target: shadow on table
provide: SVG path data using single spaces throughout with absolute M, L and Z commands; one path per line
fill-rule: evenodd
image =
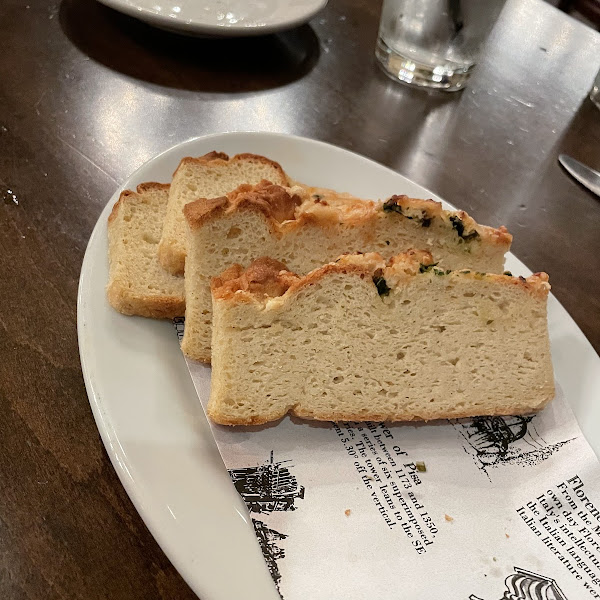
M 319 57 L 319 40 L 311 27 L 307 25 L 276 34 L 244 38 L 200 38 L 166 32 L 110 9 L 93 0 L 63 0 L 60 7 L 60 23 L 64 33 L 80 50 L 96 61 L 116 71 L 137 79 L 171 88 L 210 92 L 248 92 L 279 87 L 300 79 L 314 67 Z

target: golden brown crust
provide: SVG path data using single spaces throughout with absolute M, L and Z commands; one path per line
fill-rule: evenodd
M 262 257 L 252 262 L 245 271 L 241 265 L 236 264 L 227 269 L 221 276 L 213 278 L 211 282 L 211 289 L 215 298 L 226 299 L 240 292 L 255 296 L 277 297 L 283 295 L 300 277 L 290 272 L 283 263 L 268 257 Z
M 411 198 L 406 195 L 393 195 L 384 203 L 390 212 L 395 212 L 391 207 L 398 207 L 403 212 L 401 213 L 410 215 L 410 211 L 414 211 L 416 216 L 424 217 L 432 219 L 440 216 L 444 213 L 441 203 L 430 199 L 417 199 Z
M 169 296 L 162 296 L 154 298 L 150 298 L 147 296 L 134 294 L 129 290 L 111 281 L 107 288 L 107 296 L 110 304 L 118 311 L 126 315 L 134 315 L 158 319 L 171 319 L 177 317 L 181 317 L 185 315 L 185 300 L 183 297 Z
M 428 266 L 436 264 L 431 253 L 427 250 L 417 250 L 411 249 L 406 252 L 402 253 L 390 258 L 387 263 L 386 267 L 392 268 L 396 271 L 402 271 L 407 274 L 416 275 L 420 270 L 422 265 L 427 267 Z
M 179 169 L 189 164 L 206 164 L 210 163 L 223 165 L 230 162 L 250 159 L 261 163 L 270 165 L 280 173 L 281 177 L 284 182 L 289 182 L 288 178 L 280 164 L 263 156 L 247 153 L 238 154 L 230 158 L 226 153 L 216 151 L 212 151 L 200 157 L 183 157 L 173 175 L 174 177 Z
M 445 211 L 440 203 L 430 199 L 426 200 L 411 198 L 405 195 L 394 195 L 383 203 L 357 198 L 349 194 L 336 192 L 328 189 L 298 185 L 288 188 L 263 182 L 255 186 L 241 186 L 228 196 L 229 203 L 226 207 L 209 205 L 207 199 L 196 200 L 197 206 L 185 214 L 191 229 L 199 228 L 210 219 L 215 219 L 222 215 L 249 209 L 263 214 L 271 230 L 279 236 L 305 225 L 314 225 L 329 228 L 340 224 L 353 225 L 363 225 L 378 218 L 396 218 L 400 215 L 419 227 L 430 227 L 435 223 L 451 231 L 456 230 L 457 242 L 471 241 L 474 237 L 485 243 L 505 247 L 506 251 L 510 248 L 512 237 L 504 226 L 497 228 L 479 225 L 465 211 Z
M 348 193 L 341 193 L 327 188 L 311 187 L 300 184 L 296 184 L 290 189 L 301 197 L 302 204 L 296 215 L 296 221 L 286 224 L 286 229 L 298 227 L 308 223 L 316 224 L 327 227 L 336 225 L 340 223 L 353 224 L 363 224 L 376 218 L 379 212 L 380 203 L 370 200 L 361 199 Z
M 497 239 L 498 243 L 501 243 L 511 245 L 513 238 L 512 234 L 509 233 L 507 228 L 503 225 L 502 225 L 495 229 L 493 228 L 486 228 L 491 231 L 491 236 Z
M 310 286 L 330 273 L 352 273 L 367 276 L 372 274 L 372 266 L 352 263 L 331 263 L 311 272 L 304 277 L 300 277 L 286 268 L 284 264 L 268 257 L 263 257 L 252 262 L 245 271 L 238 263 L 226 270 L 221 276 L 213 278 L 211 282 L 211 289 L 214 299 L 231 300 L 235 302 L 245 302 L 280 297 L 290 290 L 295 291 L 302 287 Z M 373 256 L 382 257 L 373 252 Z
M 297 280 L 290 288 L 290 292 L 295 292 L 303 288 L 314 284 L 321 280 L 330 274 L 338 273 L 345 274 L 353 274 L 363 278 L 372 278 L 374 272 L 371 265 L 363 265 L 355 263 L 330 263 L 309 273 L 304 277 Z
M 345 421 L 362 422 L 366 421 L 383 422 L 406 422 L 418 420 L 423 421 L 429 421 L 448 418 L 457 419 L 478 416 L 467 410 L 457 411 L 449 414 L 447 409 L 437 411 L 433 409 L 427 414 L 401 413 L 394 414 L 381 412 L 361 413 L 342 413 L 338 411 L 329 413 L 321 412 L 316 413 L 310 410 L 303 410 L 295 406 L 291 406 L 284 411 L 262 415 L 253 415 L 247 418 L 240 419 L 232 418 L 219 412 L 212 411 L 209 404 L 208 410 L 209 418 L 220 425 L 235 426 L 242 426 L 261 425 L 281 419 L 288 414 L 303 419 L 312 419 L 322 421 L 340 422 Z M 486 415 L 493 416 L 527 415 L 541 410 L 555 396 L 554 389 L 548 391 L 548 395 L 540 402 L 521 411 L 515 411 L 515 403 L 509 403 L 505 406 L 499 406 L 486 408 Z
M 188 156 L 181 159 L 176 169 L 173 174 L 173 177 L 179 169 L 188 164 L 205 164 L 212 161 L 224 163 L 230 160 L 229 156 L 225 153 L 217 151 L 212 151 L 204 155 L 198 157 L 194 157 Z
M 520 287 L 529 293 L 540 298 L 546 298 L 551 288 L 549 282 L 549 276 L 544 272 L 535 273 L 526 278 L 522 276 L 515 276 L 503 274 L 487 274 L 471 271 L 460 270 L 462 271 L 453 271 L 451 275 L 457 275 L 474 279 L 483 279 L 496 282 L 504 285 Z
M 162 295 L 154 297 L 147 293 L 134 293 L 119 277 L 115 282 L 111 273 L 110 279 L 106 289 L 108 301 L 116 310 L 126 315 L 133 315 L 161 319 L 169 319 L 184 316 L 185 312 L 185 299 L 183 295 L 177 296 Z M 115 203 L 109 216 L 109 239 L 115 221 L 122 207 L 129 202 L 137 199 L 145 193 L 156 191 L 167 192 L 171 185 L 154 182 L 144 182 L 137 186 L 136 191 L 124 190 L 120 195 L 119 200 Z
M 146 182 L 138 185 L 135 192 L 131 190 L 126 190 L 122 191 L 117 201 L 114 205 L 108 218 L 108 223 L 111 224 L 115 219 L 121 207 L 127 199 L 136 194 L 141 194 L 148 191 L 159 190 L 167 190 L 170 188 L 170 184 L 166 184 L 154 182 Z
M 546 298 L 550 289 L 547 273 L 540 272 L 527 277 L 514 277 L 509 274 L 489 274 L 468 270 L 449 271 L 437 268 L 430 253 L 425 250 L 410 250 L 391 258 L 386 262 L 379 253 L 358 253 L 343 255 L 334 262 L 315 269 L 302 278 L 287 270 L 283 264 L 272 259 L 263 258 L 254 261 L 245 272 L 240 265 L 235 265 L 220 276 L 212 280 L 211 288 L 214 298 L 238 302 L 246 302 L 278 297 L 288 293 L 292 293 L 315 283 L 332 273 L 354 274 L 372 278 L 383 277 L 390 289 L 415 276 L 425 276 L 436 277 L 440 276 L 492 281 L 504 285 L 520 287 L 529 293 L 540 298 Z M 253 276 L 255 272 L 261 273 L 263 278 Z M 252 280 L 252 286 L 245 283 L 248 278 Z M 270 261 L 266 269 L 266 261 Z
M 219 198 L 209 199 L 202 198 L 191 202 L 183 206 L 183 213 L 188 223 L 193 224 L 193 227 L 197 227 L 204 223 L 210 214 L 214 218 L 218 213 L 222 213 L 229 204 L 228 198 L 224 196 Z
M 209 220 L 217 218 L 222 215 L 245 210 L 251 210 L 262 213 L 270 223 L 281 223 L 285 221 L 294 219 L 296 207 L 300 205 L 301 201 L 300 197 L 281 186 L 273 184 L 268 181 L 264 180 L 254 186 L 247 184 L 241 185 L 226 196 L 215 199 L 201 198 L 187 204 L 184 208 L 184 215 L 191 229 L 197 229 Z
M 229 195 L 230 204 L 229 211 L 233 212 L 237 210 L 250 209 L 256 208 L 262 212 L 267 218 L 279 223 L 295 218 L 295 208 L 301 204 L 301 200 L 299 196 L 289 192 L 281 186 L 272 184 L 268 181 L 264 180 L 255 186 L 246 184 L 240 186 Z
M 242 153 L 234 156 L 232 160 L 246 160 L 250 159 L 260 163 L 267 164 L 276 169 L 279 173 L 281 177 L 284 182 L 289 185 L 289 179 L 287 175 L 279 163 L 263 156 L 250 153 Z
M 314 224 L 326 227 L 334 226 L 338 224 L 357 225 L 364 224 L 377 218 L 378 212 L 378 203 L 372 201 L 355 199 L 350 201 L 345 205 L 338 205 L 324 204 L 328 201 L 319 200 L 312 206 L 304 206 L 297 216 L 296 220 L 290 223 L 286 223 L 289 229 L 302 226 L 306 224 Z
M 138 185 L 136 189 L 137 193 L 141 194 L 142 193 L 150 191 L 168 191 L 170 188 L 170 184 L 161 183 L 153 182 L 145 182 Z
M 215 151 L 214 150 L 200 157 L 200 160 L 209 161 L 215 160 L 218 159 L 225 160 L 225 161 L 229 160 L 229 157 L 225 152 Z
M 495 228 L 479 224 L 464 211 L 445 211 L 440 203 L 431 199 L 423 200 L 411 198 L 405 195 L 393 195 L 383 203 L 383 211 L 389 213 L 398 213 L 427 227 L 437 219 L 441 219 L 450 228 L 463 231 L 466 236 L 475 233 L 483 240 L 495 245 L 502 245 L 509 249 L 513 237 L 504 226 Z M 462 233 L 456 233 L 461 237 Z
M 395 422 L 421 420 L 426 421 L 451 418 L 455 419 L 479 416 L 468 410 L 456 411 L 449 414 L 448 409 L 431 409 L 427 414 L 403 413 L 385 413 L 381 412 L 363 413 L 350 413 L 342 414 L 338 411 L 334 413 L 315 412 L 307 410 L 302 410 L 292 407 L 288 412 L 293 416 L 324 421 L 352 421 L 359 422 L 364 421 Z M 530 406 L 522 411 L 515 411 L 515 403 L 507 402 L 505 406 L 500 405 L 492 408 L 486 408 L 486 416 L 506 416 L 531 414 L 543 408 L 548 402 L 554 398 L 554 389 L 552 389 L 545 398 L 534 406 Z
M 114 205 L 108 218 L 108 222 L 109 226 L 116 218 L 122 206 L 125 202 L 131 195 L 135 193 L 131 190 L 125 190 L 121 192 L 118 200 Z

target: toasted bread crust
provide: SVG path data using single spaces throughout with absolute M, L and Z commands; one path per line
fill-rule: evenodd
M 424 276 L 436 277 L 441 276 L 493 281 L 502 285 L 517 286 L 534 296 L 542 298 L 547 297 L 550 287 L 547 274 L 542 272 L 531 275 L 527 278 L 517 277 L 507 274 L 488 274 L 467 270 L 444 271 L 435 267 L 432 256 L 428 251 L 410 250 L 391 258 L 387 263 L 379 253 L 355 254 L 343 255 L 334 262 L 314 270 L 303 277 L 290 272 L 280 263 L 264 257 L 255 261 L 244 271 L 240 265 L 235 265 L 211 282 L 213 298 L 236 303 L 258 301 L 294 293 L 304 287 L 315 283 L 332 273 L 356 274 L 362 277 L 383 277 L 390 288 L 403 284 L 411 277 Z M 261 272 L 261 278 L 252 278 L 255 272 Z M 252 279 L 252 286 L 247 282 Z
M 183 208 L 184 215 L 189 224 L 195 228 L 201 226 L 210 216 L 214 218 L 217 214 L 223 213 L 229 204 L 227 196 L 223 196 L 218 198 L 208 199 L 203 198 L 186 204 Z
M 226 162 L 230 160 L 229 156 L 225 153 L 217 151 L 212 151 L 210 152 L 198 157 L 194 157 L 188 156 L 181 159 L 176 169 L 173 174 L 173 177 L 177 172 L 183 166 L 187 164 L 203 164 L 214 161 L 221 161 L 222 163 Z
M 403 195 L 394 195 L 383 203 L 361 199 L 329 190 L 298 185 L 286 188 L 263 181 L 255 186 L 241 186 L 225 198 L 213 199 L 201 198 L 187 205 L 184 210 L 189 227 L 193 230 L 200 228 L 209 221 L 237 211 L 250 210 L 261 213 L 270 229 L 279 236 L 308 224 L 329 228 L 340 224 L 361 225 L 379 218 L 405 218 L 428 227 L 431 222 L 440 223 L 450 231 L 455 230 L 459 243 L 476 237 L 490 245 L 504 246 L 508 250 L 513 238 L 504 226 L 497 228 L 477 224 L 465 211 L 445 211 L 439 201 L 416 199 Z
M 475 234 L 493 244 L 508 245 L 512 242 L 512 236 L 504 226 L 496 228 L 480 225 L 464 211 L 445 211 L 440 203 L 431 199 L 425 200 L 414 199 L 404 195 L 394 195 L 385 201 L 383 207 L 385 212 L 396 212 L 410 219 L 416 218 L 433 220 L 439 218 L 448 223 L 458 231 L 459 228 L 466 230 L 467 234 Z
M 183 207 L 200 197 L 209 195 L 213 198 L 230 191 L 234 186 L 249 181 L 256 183 L 260 177 L 264 176 L 278 183 L 288 184 L 287 176 L 279 164 L 265 157 L 249 153 L 239 154 L 231 158 L 227 154 L 213 151 L 201 157 L 186 157 L 181 160 L 174 174 L 163 232 L 158 251 L 159 262 L 165 270 L 175 275 L 183 275 L 185 267 L 186 248 L 185 239 L 185 220 L 182 211 Z M 182 182 L 199 177 L 203 179 L 204 175 L 212 182 L 208 187 L 181 186 Z M 218 179 L 218 171 L 222 172 L 223 180 L 220 185 L 214 184 Z
M 243 184 L 226 196 L 214 199 L 201 198 L 184 206 L 183 212 L 189 226 L 192 230 L 200 228 L 208 221 L 233 212 L 248 210 L 259 212 L 266 218 L 269 223 L 281 223 L 295 218 L 295 208 L 301 204 L 301 199 L 298 195 L 291 193 L 281 186 L 273 184 L 268 181 L 264 180 L 255 186 Z
M 155 190 L 160 191 L 160 190 L 164 191 L 168 191 L 170 188 L 170 184 L 161 183 L 153 182 L 145 182 L 138 185 L 136 189 L 137 193 L 142 193 Z
M 109 226 L 115 219 L 120 209 L 127 198 L 136 193 L 143 193 L 147 191 L 158 190 L 167 190 L 170 188 L 170 184 L 159 183 L 155 182 L 146 182 L 138 185 L 135 192 L 127 189 L 122 191 L 116 203 L 114 204 L 108 219 Z
M 188 164 L 205 164 L 209 163 L 225 165 L 227 162 L 243 160 L 251 160 L 272 166 L 279 171 L 284 181 L 288 182 L 289 180 L 282 168 L 280 164 L 263 156 L 257 155 L 250 153 L 243 153 L 230 157 L 225 153 L 217 151 L 212 151 L 200 157 L 183 157 L 173 175 L 174 176 L 180 168 Z
M 213 279 L 213 297 L 215 306 L 220 312 L 220 327 L 236 329 L 236 313 L 227 312 L 237 304 L 247 302 L 257 305 L 240 313 L 261 318 L 260 328 L 269 326 L 268 311 L 275 310 L 274 323 L 295 332 L 294 325 L 306 335 L 310 317 L 296 321 L 285 311 L 300 301 L 294 294 L 305 287 L 319 282 L 331 274 L 342 274 L 360 277 L 366 281 L 372 281 L 381 297 L 398 288 L 400 296 L 392 296 L 390 306 L 397 311 L 399 304 L 394 298 L 403 298 L 414 282 L 421 297 L 437 287 L 429 284 L 446 280 L 441 289 L 479 290 L 484 300 L 498 288 L 478 285 L 481 280 L 504 286 L 516 286 L 534 299 L 525 303 L 523 293 L 517 296 L 522 306 L 535 304 L 535 310 L 545 316 L 545 304 L 550 287 L 546 273 L 537 273 L 527 278 L 508 275 L 485 274 L 467 270 L 454 271 L 438 269 L 429 252 L 414 250 L 393 257 L 387 262 L 377 253 L 343 255 L 336 262 L 325 265 L 300 278 L 281 268 L 281 263 L 273 264 L 266 263 L 263 275 L 264 284 L 254 280 L 254 287 L 242 283 L 248 271 L 261 265 L 252 265 L 245 272 L 239 265 L 229 269 L 222 281 Z M 215 388 L 207 412 L 212 421 L 224 425 L 260 425 L 278 420 L 288 414 L 301 418 L 328 421 L 407 421 L 473 417 L 477 414 L 498 415 L 530 414 L 543 408 L 555 395 L 549 362 L 550 375 L 527 389 L 517 401 L 512 394 L 486 405 L 481 413 L 476 413 L 478 405 L 467 407 L 459 396 L 456 403 L 423 403 L 417 408 L 410 402 L 405 406 L 394 401 L 386 405 L 372 406 L 370 402 L 338 409 L 329 405 L 321 406 L 314 400 L 305 402 L 291 391 L 288 397 L 281 387 L 267 390 L 264 405 L 257 404 L 253 411 L 230 408 L 252 406 L 262 391 L 248 392 L 242 381 L 230 386 L 231 380 L 222 378 L 219 369 L 231 372 L 230 365 L 223 367 L 223 361 L 235 361 L 236 349 L 231 347 L 232 337 L 216 356 Z M 395 355 L 395 349 L 386 362 L 393 369 L 395 356 L 400 361 L 405 357 Z M 255 354 L 242 349 L 239 357 L 252 359 Z M 252 317 L 245 316 L 243 328 L 252 327 Z M 485 313 L 474 317 L 485 323 L 489 317 Z M 337 276 L 336 292 L 345 287 Z M 297 374 L 304 366 L 297 363 L 292 369 Z M 229 334 L 223 329 L 215 335 L 226 338 Z M 281 398 L 282 402 L 271 403 L 271 395 Z M 333 277 L 320 289 L 329 290 Z M 339 375 L 340 368 L 334 371 L 332 366 L 329 376 Z M 534 334 L 541 340 L 544 333 L 540 330 Z M 469 306 L 469 300 L 462 299 L 463 305 Z M 377 283 L 381 278 L 384 284 L 382 289 Z M 277 369 L 285 369 L 277 360 Z M 360 368 L 360 356 L 357 360 L 356 368 Z M 448 361 L 437 357 L 440 364 Z M 460 277 L 462 285 L 456 286 Z M 226 406 L 221 400 L 226 397 Z
M 211 283 L 211 288 L 217 298 L 229 297 L 240 291 L 273 297 L 282 296 L 300 277 L 290 272 L 283 263 L 268 257 L 262 257 L 252 262 L 250 266 L 245 270 L 238 264 L 231 266 L 219 277 L 214 278 Z
M 185 297 L 172 295 L 154 296 L 147 294 L 137 294 L 130 289 L 120 280 L 114 280 L 111 275 L 106 291 L 108 300 L 112 307 L 122 314 L 140 316 L 159 319 L 170 319 L 185 315 Z M 154 182 L 144 182 L 137 186 L 136 191 L 124 190 L 113 207 L 108 219 L 109 239 L 117 224 L 116 222 L 120 212 L 130 199 L 135 202 L 135 196 L 155 191 L 168 191 L 171 185 Z
M 380 412 L 364 413 L 350 413 L 346 414 L 334 413 L 316 413 L 312 411 L 301 410 L 291 407 L 287 410 L 267 415 L 257 415 L 244 419 L 231 418 L 211 409 L 209 404 L 208 413 L 211 420 L 220 425 L 233 426 L 242 426 L 263 425 L 280 419 L 288 415 L 304 419 L 312 419 L 321 421 L 342 422 L 350 421 L 357 422 L 371 421 L 376 422 L 395 422 L 428 421 L 451 418 L 456 419 L 472 417 L 471 411 L 457 411 L 450 416 L 445 412 L 438 412 L 434 409 L 428 415 L 416 415 L 412 413 L 384 413 Z M 508 403 L 506 406 L 500 406 L 486 411 L 486 416 L 513 416 L 515 406 Z M 554 390 L 541 401 L 536 409 L 532 414 L 541 409 L 554 397 Z M 242 403 L 244 399 L 240 398 L 233 401 L 238 400 Z
M 126 199 L 134 193 L 132 190 L 125 190 L 121 192 L 121 193 L 117 201 L 113 206 L 108 218 L 108 226 L 110 227 L 111 225 L 117 217 L 118 213 L 120 210 Z
M 107 297 L 111 306 L 121 313 L 130 316 L 134 315 L 151 318 L 160 319 L 171 319 L 185 315 L 185 299 L 172 296 L 155 297 L 141 296 L 134 294 L 128 289 L 112 281 L 107 287 Z

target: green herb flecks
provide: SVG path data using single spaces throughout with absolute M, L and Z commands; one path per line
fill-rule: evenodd
M 438 262 L 427 265 L 422 263 L 420 263 L 419 270 L 420 273 L 426 273 L 432 270 L 439 263 L 436 263 Z
M 411 215 L 406 213 L 403 209 L 396 201 L 397 197 L 393 196 L 383 203 L 383 212 L 395 212 L 410 220 L 417 222 L 423 227 L 429 227 L 432 221 L 432 217 L 429 217 L 426 212 L 422 210 L 420 215 Z
M 426 462 L 420 461 L 416 461 L 415 464 L 416 470 L 419 472 L 426 472 L 427 470 L 425 463 Z
M 513 277 L 512 273 L 509 271 L 504 271 L 503 275 L 504 274 L 506 276 Z
M 456 230 L 459 237 L 466 242 L 471 241 L 476 238 L 479 237 L 479 233 L 475 230 L 465 233 L 465 227 L 464 223 L 460 217 L 454 215 L 449 218 L 455 231 Z
M 375 285 L 380 296 L 387 296 L 391 290 L 391 289 L 387 284 L 386 280 L 382 276 L 375 275 L 373 278 L 373 282 Z
M 402 209 L 396 202 L 396 197 L 392 196 L 392 197 L 385 201 L 383 205 L 383 212 L 395 212 L 399 214 L 403 215 Z

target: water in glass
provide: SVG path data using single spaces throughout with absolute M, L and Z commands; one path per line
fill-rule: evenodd
M 477 61 L 480 50 L 499 14 L 506 0 L 384 0 L 381 19 L 376 55 L 388 75 L 403 82 L 451 91 L 461 89 Z

